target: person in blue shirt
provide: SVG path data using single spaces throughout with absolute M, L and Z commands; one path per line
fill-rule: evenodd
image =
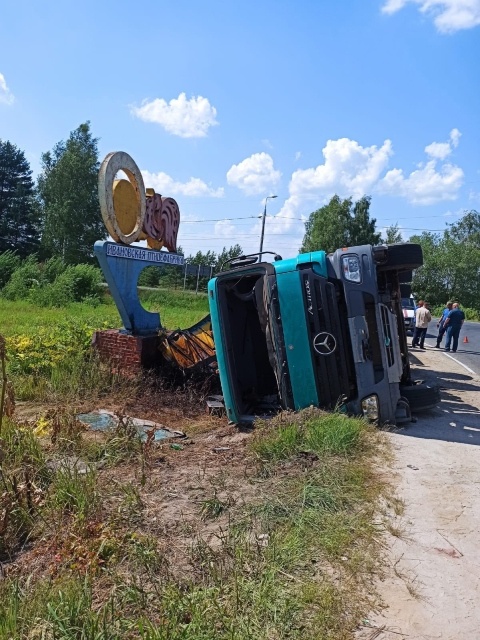
M 465 319 L 465 314 L 459 307 L 459 303 L 454 303 L 445 321 L 444 325 L 446 328 L 446 340 L 445 351 L 450 351 L 451 342 L 453 338 L 452 351 L 454 353 L 457 351 L 459 335 L 460 331 Z
M 437 338 L 435 348 L 439 348 L 446 330 L 445 325 L 445 321 L 449 313 L 452 309 L 453 303 L 451 300 L 446 303 L 446 308 L 443 310 L 442 315 L 438 323 L 437 322 L 437 327 L 439 330 Z

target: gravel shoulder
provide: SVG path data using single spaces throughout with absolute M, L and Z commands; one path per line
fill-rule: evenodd
M 461 366 L 432 349 L 424 352 L 416 351 L 411 357 L 415 378 L 440 383 L 442 390 L 442 400 L 439 408 L 418 416 L 418 421 L 387 435 L 393 447 L 394 457 L 391 470 L 397 496 L 404 502 L 403 514 L 387 514 L 386 555 L 387 565 L 382 579 L 377 587 L 383 602 L 381 610 L 371 615 L 356 636 L 360 639 L 407 639 L 477 640 L 480 636 L 480 556 L 479 551 L 480 529 L 480 378 L 473 376 Z

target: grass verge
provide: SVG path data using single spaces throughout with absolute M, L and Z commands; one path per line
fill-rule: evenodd
M 362 421 L 309 409 L 299 414 L 286 414 L 258 426 L 244 454 L 245 474 L 240 478 L 234 468 L 221 468 L 221 478 L 215 485 L 205 479 L 206 499 L 193 502 L 197 515 L 186 523 L 176 509 L 153 527 L 159 512 L 153 507 L 160 491 L 151 478 L 159 457 L 125 443 L 125 456 L 120 454 L 107 466 L 87 467 L 83 472 L 62 463 L 53 468 L 45 459 L 66 453 L 57 429 L 55 441 L 41 447 L 31 433 L 24 437 L 25 429 L 10 422 L 5 443 L 7 459 L 17 461 L 6 466 L 7 473 L 35 458 L 39 469 L 49 469 L 43 484 L 37 483 L 42 496 L 31 515 L 30 558 L 35 557 L 35 572 L 17 558 L 0 586 L 0 638 L 72 638 L 170 640 L 324 639 L 347 640 L 374 600 L 370 581 L 378 559 L 373 517 L 377 500 L 386 488 L 372 470 L 372 457 L 378 454 L 380 435 Z M 65 427 L 69 439 L 68 456 L 88 455 L 89 448 Z M 208 459 L 197 455 L 198 475 L 192 477 L 192 484 L 199 485 Z M 168 487 L 182 476 L 171 461 L 168 467 Z M 243 499 L 226 499 L 230 484 Z M 181 541 L 182 555 L 173 551 Z
M 2 300 L 0 307 L 0 331 L 6 338 L 8 373 L 14 385 L 17 399 L 25 401 L 61 401 L 68 402 L 110 394 L 116 389 L 120 396 L 133 395 L 132 385 L 102 365 L 90 346 L 94 331 L 121 326 L 121 321 L 111 298 L 105 297 L 104 303 L 94 307 L 86 303 L 74 303 L 62 308 L 43 308 L 30 302 Z M 147 309 L 160 311 L 162 325 L 171 328 L 186 328 L 193 325 L 208 313 L 208 301 L 204 294 L 195 295 L 190 292 L 165 290 L 140 291 L 140 298 Z

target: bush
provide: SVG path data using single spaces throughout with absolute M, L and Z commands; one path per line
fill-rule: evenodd
M 44 263 L 43 268 L 42 275 L 44 283 L 53 283 L 57 278 L 61 274 L 67 269 L 67 266 L 63 259 L 59 257 L 54 257 L 49 259 Z
M 99 297 L 98 286 L 101 281 L 101 274 L 99 269 L 91 265 L 81 264 L 66 267 L 64 271 L 58 275 L 53 283 L 48 283 L 36 290 L 32 290 L 29 297 L 31 301 L 40 306 L 53 307 L 57 307 L 64 306 L 72 302 L 80 302 L 86 299 L 90 305 L 93 306 L 100 301 Z
M 480 321 L 480 313 L 478 310 L 470 308 L 461 307 L 461 308 L 465 315 L 465 319 L 468 321 Z M 431 311 L 433 318 L 440 318 L 442 315 L 444 308 L 445 310 L 445 305 L 443 305 L 434 307 Z
M 72 293 L 72 301 L 81 301 L 87 297 L 98 297 L 98 287 L 102 280 L 101 271 L 92 265 L 82 264 L 77 265 L 68 267 L 55 281 L 55 285 Z
M 480 311 L 470 308 L 462 308 L 465 314 L 465 317 L 467 321 L 480 321 Z
M 13 300 L 24 299 L 28 297 L 31 290 L 41 286 L 42 276 L 38 262 L 35 255 L 31 255 L 23 261 L 23 262 L 12 274 L 9 280 L 2 291 L 2 295 L 9 300 Z
M 11 277 L 13 273 L 20 265 L 21 261 L 18 255 L 13 251 L 8 250 L 1 254 L 0 255 L 0 289 L 3 289 Z
M 159 267 L 151 266 L 147 266 L 140 274 L 138 280 L 138 286 L 154 287 L 158 287 L 160 282 L 161 270 Z

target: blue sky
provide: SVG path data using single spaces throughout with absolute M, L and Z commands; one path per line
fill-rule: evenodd
M 480 209 L 480 0 L 296 0 L 203 0 L 123 2 L 2 0 L 0 16 L 0 139 L 9 140 L 25 151 L 35 174 L 40 170 L 40 156 L 87 119 L 99 141 L 100 159 L 113 150 L 128 151 L 144 173 L 145 184 L 178 201 L 182 217 L 179 240 L 186 253 L 220 249 L 238 242 L 246 252 L 258 250 L 261 214 L 266 196 L 278 195 L 268 203 L 264 248 L 292 257 L 299 249 L 307 216 L 337 192 L 341 197 L 371 195 L 371 211 L 379 229 L 398 222 L 405 239 L 422 230 L 442 230 L 469 209 Z

